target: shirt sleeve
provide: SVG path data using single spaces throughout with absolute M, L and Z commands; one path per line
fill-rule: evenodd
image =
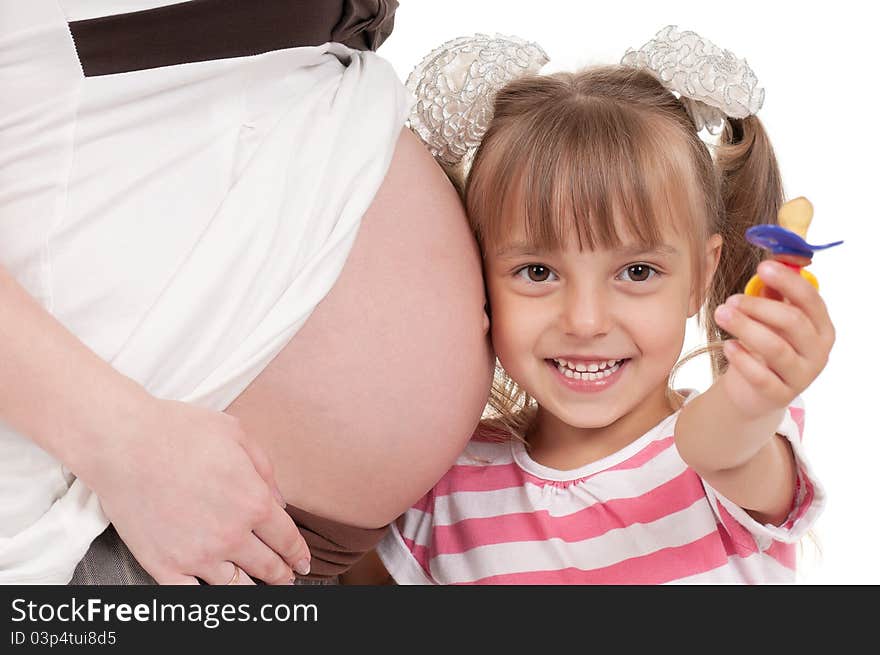
M 439 584 L 430 573 L 431 541 L 434 527 L 433 523 L 434 493 L 433 488 L 419 501 L 391 524 L 385 536 L 377 546 L 377 553 L 388 572 L 398 585 L 432 585 Z
M 793 495 L 791 508 L 787 517 L 780 525 L 762 524 L 750 516 L 747 511 L 725 497 L 703 480 L 703 484 L 708 498 L 717 518 L 736 545 L 748 540 L 762 551 L 769 549 L 776 543 L 791 544 L 800 540 L 811 528 L 824 508 L 826 499 L 824 490 L 817 480 L 804 454 L 802 443 L 804 423 L 804 409 L 802 399 L 798 396 L 787 409 L 776 431 L 787 439 L 791 445 L 795 460 L 797 474 L 795 491 Z

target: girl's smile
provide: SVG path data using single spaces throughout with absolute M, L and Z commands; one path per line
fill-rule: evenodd
M 617 382 L 624 373 L 624 369 L 629 358 L 614 359 L 591 357 L 578 358 L 569 356 L 564 358 L 554 358 L 547 360 L 548 365 L 561 384 L 575 392 L 593 393 L 604 391 Z

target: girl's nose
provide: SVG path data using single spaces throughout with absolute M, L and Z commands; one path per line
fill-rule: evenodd
M 610 331 L 611 313 L 607 296 L 600 286 L 594 286 L 588 288 L 583 286 L 579 288 L 572 286 L 565 295 L 560 318 L 562 328 L 566 334 L 581 338 L 590 338 L 606 334 Z

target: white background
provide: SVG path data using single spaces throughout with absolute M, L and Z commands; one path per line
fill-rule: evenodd
M 880 212 L 877 199 L 880 144 L 877 129 L 880 24 L 865 13 L 869 4 L 852 1 L 825 3 L 740 0 L 733 3 L 679 0 L 600 2 L 552 0 L 507 1 L 491 0 L 401 0 L 392 34 L 378 52 L 392 63 L 403 80 L 423 56 L 446 40 L 478 32 L 513 34 L 539 43 L 552 59 L 546 70 L 568 69 L 596 63 L 616 63 L 628 47 L 640 47 L 666 24 L 693 30 L 748 61 L 767 93 L 760 116 L 776 149 L 788 198 L 804 195 L 812 201 L 816 212 L 807 238 L 812 244 L 844 239 L 844 245 L 816 255 L 810 270 L 817 276 L 838 332 L 828 367 L 804 394 L 806 406 L 805 446 L 809 460 L 828 494 L 829 502 L 814 531 L 821 551 L 805 542 L 799 579 L 808 584 L 880 584 L 880 564 L 875 554 L 880 540 L 875 496 L 880 470 L 880 432 L 877 421 L 879 398 L 874 388 L 880 362 L 876 329 L 878 290 L 874 254 L 880 245 Z M 705 388 L 709 381 L 708 365 L 701 359 L 682 370 L 676 385 Z M 697 333 L 691 330 L 684 350 L 696 345 Z

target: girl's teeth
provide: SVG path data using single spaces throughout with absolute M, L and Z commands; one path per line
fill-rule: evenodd
M 621 360 L 610 360 L 588 364 L 569 362 L 568 360 L 560 359 L 554 359 L 558 366 L 565 367 L 578 372 L 597 372 L 613 366 Z
M 571 379 L 578 380 L 595 380 L 602 379 L 609 376 L 618 370 L 620 365 L 620 360 L 610 360 L 597 364 L 584 365 L 578 363 L 577 370 L 573 370 L 574 364 L 570 363 L 565 360 L 557 359 L 555 362 L 560 373 Z

